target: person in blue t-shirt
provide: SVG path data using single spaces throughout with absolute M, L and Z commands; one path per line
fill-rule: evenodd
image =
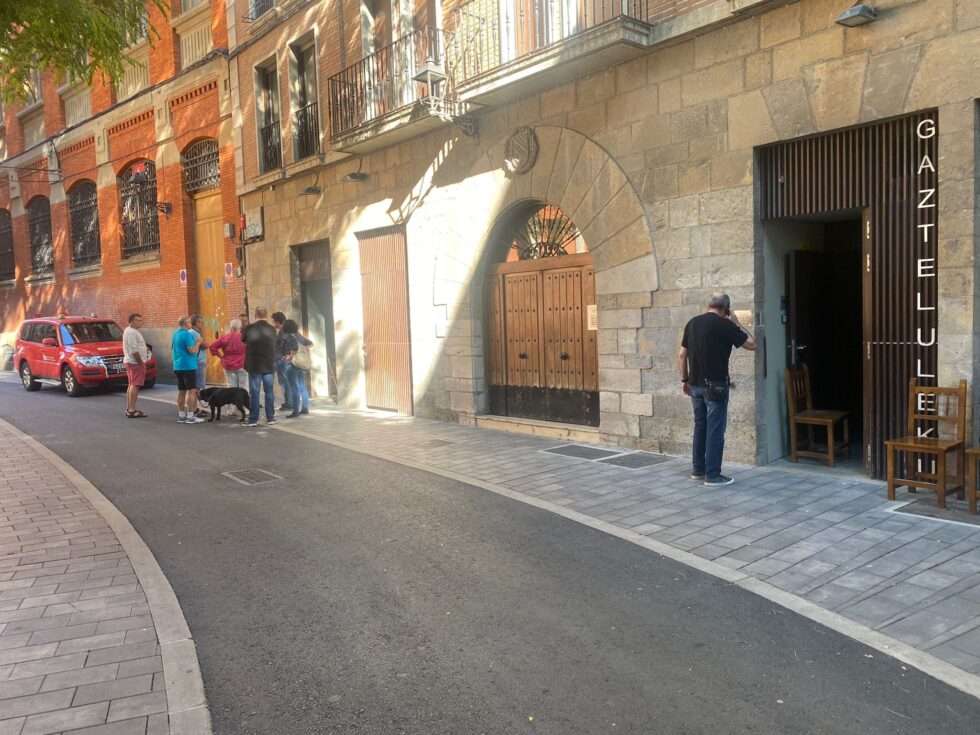
M 197 401 L 196 378 L 201 338 L 191 331 L 191 320 L 189 316 L 182 316 L 178 323 L 178 328 L 172 336 L 172 345 L 173 367 L 178 385 L 177 405 L 178 409 L 178 423 L 201 424 L 204 420 L 195 416 Z
M 191 334 L 196 336 L 199 340 L 199 344 L 197 356 L 196 379 L 196 389 L 199 395 L 206 387 L 206 379 L 207 359 L 209 343 L 204 338 L 204 319 L 202 315 L 194 313 L 191 317 Z M 200 418 L 205 418 L 209 416 L 208 412 L 202 410 L 199 405 L 195 405 L 195 415 Z

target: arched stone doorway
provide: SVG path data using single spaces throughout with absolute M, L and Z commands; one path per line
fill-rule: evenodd
M 491 414 L 594 426 L 599 426 L 598 358 L 596 332 L 596 290 L 592 256 L 581 232 L 569 216 L 558 207 L 539 200 L 525 200 L 505 211 L 491 230 L 486 249 L 489 258 L 484 281 L 485 334 L 488 407 Z

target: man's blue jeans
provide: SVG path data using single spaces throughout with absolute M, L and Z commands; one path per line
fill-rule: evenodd
M 715 479 L 720 476 L 724 449 L 725 434 L 727 426 L 727 414 L 729 393 L 727 389 L 723 400 L 709 400 L 708 389 L 702 386 L 690 386 L 694 415 L 693 458 L 692 474 L 705 474 L 707 480 Z
M 293 402 L 292 397 L 292 388 L 289 377 L 287 373 L 287 368 L 290 364 L 287 360 L 280 359 L 275 362 L 276 373 L 284 398 L 283 404 L 291 406 Z
M 266 417 L 268 421 L 274 420 L 274 373 L 253 373 L 249 372 L 249 423 L 256 423 L 259 417 L 260 389 L 264 390 L 264 401 Z

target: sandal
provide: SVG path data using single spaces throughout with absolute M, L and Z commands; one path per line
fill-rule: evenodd
M 147 417 L 147 414 L 146 414 L 140 410 L 131 411 L 127 410 L 126 415 L 127 418 L 140 418 Z

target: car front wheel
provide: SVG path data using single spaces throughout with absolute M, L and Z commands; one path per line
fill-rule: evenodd
M 36 381 L 30 368 L 27 362 L 25 360 L 20 367 L 20 375 L 23 386 L 28 392 L 33 392 L 38 390 L 41 388 L 41 384 Z
M 73 372 L 69 366 L 65 366 L 62 370 L 61 381 L 66 392 L 69 396 L 76 397 L 82 394 L 83 390 Z

